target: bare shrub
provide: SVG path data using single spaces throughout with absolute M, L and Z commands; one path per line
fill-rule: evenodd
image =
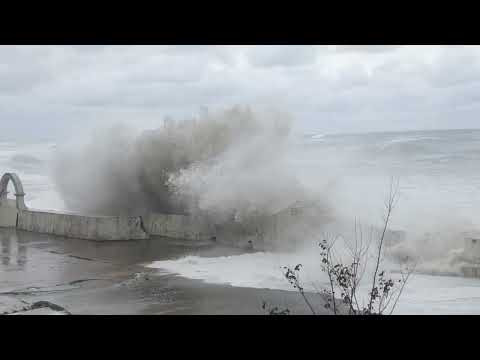
M 359 286 L 364 275 L 369 258 L 369 251 L 373 238 L 373 227 L 370 232 L 370 236 L 365 239 L 361 226 L 355 222 L 355 234 L 353 244 L 344 240 L 350 261 L 347 265 L 339 260 L 335 252 L 335 246 L 340 237 L 330 238 L 326 236 L 319 242 L 321 263 L 321 270 L 328 276 L 328 286 L 318 291 L 326 300 L 324 307 L 335 314 L 362 315 L 377 315 L 392 314 L 408 280 L 414 269 L 414 264 L 408 265 L 400 272 L 401 278 L 395 280 L 387 276 L 385 270 L 380 270 L 384 255 L 385 238 L 393 210 L 397 202 L 398 188 L 398 182 L 392 180 L 390 184 L 390 191 L 385 204 L 385 214 L 373 258 L 374 270 L 366 299 L 360 295 Z M 303 265 L 299 264 L 292 268 L 284 266 L 284 276 L 295 289 L 299 292 L 313 316 L 317 313 L 308 298 L 300 279 L 300 270 Z M 290 314 L 283 309 L 284 314 Z

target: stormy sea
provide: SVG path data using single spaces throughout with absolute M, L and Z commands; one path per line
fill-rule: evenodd
M 314 132 L 289 136 L 289 145 L 281 164 L 283 171 L 278 177 L 294 174 L 303 189 L 312 189 L 341 216 L 351 222 L 378 223 L 381 219 L 385 194 L 391 178 L 397 179 L 399 184 L 399 198 L 390 225 L 391 229 L 404 231 L 406 235 L 405 243 L 393 250 L 403 254 L 414 254 L 418 260 L 417 270 L 410 279 L 398 304 L 396 314 L 480 314 L 480 279 L 464 278 L 449 261 L 451 254 L 463 247 L 465 234 L 478 232 L 480 228 L 480 130 L 443 130 L 439 131 L 423 131 L 333 135 Z M 302 273 L 306 288 L 313 291 L 326 280 L 319 267 L 320 257 L 313 250 L 316 241 L 311 238 L 312 247 L 305 246 L 294 251 L 256 251 L 233 256 L 203 257 L 193 255 L 177 259 L 153 262 L 147 266 L 186 277 L 213 283 L 230 284 L 237 287 L 247 287 L 294 290 L 282 274 L 282 266 L 294 266 L 301 262 L 304 266 Z M 68 185 L 59 178 L 58 155 L 70 145 L 51 142 L 39 143 L 0 142 L 0 168 L 3 172 L 15 172 L 22 178 L 28 208 L 62 210 L 75 210 L 75 199 L 65 196 L 73 187 L 74 172 L 62 166 L 65 177 L 70 176 Z M 223 183 L 215 183 L 215 189 L 223 188 L 222 193 L 214 193 L 217 197 L 221 195 L 222 203 L 230 199 Z M 206 172 L 195 171 L 182 177 L 182 184 L 188 183 L 188 176 L 200 176 Z M 81 194 L 82 199 L 89 194 L 93 198 L 98 197 L 93 186 Z M 200 188 L 192 190 L 212 194 L 212 189 Z M 207 198 L 201 203 L 208 207 L 214 203 Z M 395 272 L 395 263 L 384 265 Z M 262 184 L 258 191 L 263 191 L 269 187 Z M 83 174 L 79 174 L 79 180 L 86 181 Z M 14 192 L 13 188 L 9 188 L 9 198 Z M 203 179 L 212 179 L 211 173 Z M 76 169 L 81 165 L 73 162 Z M 264 182 L 271 181 L 266 175 Z M 93 174 L 90 181 L 96 181 Z M 233 185 L 231 192 L 237 191 Z M 303 239 L 308 244 L 310 239 Z

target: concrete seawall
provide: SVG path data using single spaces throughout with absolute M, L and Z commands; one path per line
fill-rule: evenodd
M 305 212 L 295 207 L 282 210 L 275 214 L 268 216 L 259 216 L 246 221 L 238 222 L 233 220 L 222 224 L 216 224 L 205 215 L 203 216 L 153 213 L 144 217 L 145 230 L 151 235 L 192 240 L 205 241 L 213 240 L 217 242 L 242 247 L 265 248 L 278 243 L 282 238 L 286 242 L 290 240 L 294 235 L 298 235 L 298 231 L 295 227 L 299 220 L 300 216 L 305 216 Z M 292 230 L 296 234 L 290 234 Z
M 233 219 L 218 225 L 208 214 L 197 215 L 167 214 L 153 213 L 143 216 L 87 216 L 80 214 L 30 209 L 26 207 L 24 200 L 25 194 L 19 177 L 12 173 L 7 173 L 0 179 L 0 227 L 13 227 L 26 231 L 50 234 L 67 237 L 102 241 L 113 240 L 126 240 L 145 239 L 154 236 L 173 238 L 196 241 L 214 241 L 235 246 L 260 249 L 268 249 L 282 245 L 295 246 L 295 239 L 307 239 L 312 226 L 318 224 L 318 213 L 317 209 L 306 204 L 295 204 L 269 216 L 261 215 L 251 217 L 240 222 Z M 15 188 L 15 200 L 7 198 L 7 185 L 11 180 Z
M 109 240 L 124 240 L 147 239 L 150 235 L 198 241 L 207 241 L 211 240 L 243 246 L 250 246 L 275 240 L 292 219 L 290 210 L 278 215 L 273 215 L 269 219 L 261 218 L 250 224 L 240 223 L 233 221 L 226 224 L 216 225 L 206 216 L 152 213 L 145 216 L 87 216 L 79 214 L 30 209 L 25 205 L 24 200 L 25 195 L 20 178 L 15 173 L 5 173 L 0 180 L 0 227 L 15 227 L 21 230 L 32 232 L 44 233 L 67 237 L 104 241 Z M 15 188 L 15 200 L 7 198 L 7 185 L 12 182 Z
M 67 237 L 102 241 L 107 240 L 117 240 L 146 239 L 150 235 L 145 231 L 143 220 L 140 216 L 86 216 L 78 214 L 70 214 L 51 211 L 36 210 L 27 208 L 24 202 L 24 193 L 22 184 L 18 176 L 13 173 L 5 173 L 0 180 L 0 227 L 15 227 L 20 230 L 57 235 Z M 15 200 L 7 198 L 7 187 L 10 180 L 13 184 L 15 189 Z
M 145 217 L 145 221 L 144 222 L 146 231 L 152 235 L 174 238 L 178 238 L 190 240 L 212 240 L 215 236 L 215 230 L 205 219 L 198 217 L 187 215 L 152 213 Z
M 17 228 L 26 231 L 44 233 L 68 237 L 95 240 L 119 240 L 144 239 L 149 237 L 147 233 L 143 230 L 141 217 L 93 217 L 69 214 L 29 210 L 23 210 L 18 213 L 18 219 Z
M 255 243 L 260 239 L 264 240 L 266 230 L 271 237 L 278 232 L 276 228 L 272 230 L 270 225 L 260 230 L 257 225 L 232 223 L 221 225 L 215 225 L 205 216 L 152 213 L 146 216 L 86 216 L 82 214 L 63 213 L 52 211 L 29 209 L 24 202 L 25 194 L 19 177 L 12 173 L 7 173 L 0 179 L 0 227 L 15 227 L 20 230 L 57 235 L 67 237 L 102 241 L 111 240 L 123 240 L 146 239 L 149 235 L 199 241 L 217 240 L 226 243 L 232 243 L 240 246 Z M 16 191 L 16 200 L 7 198 L 7 184 L 12 181 Z M 271 223 L 276 224 L 277 220 Z
M 278 222 L 277 215 L 270 216 L 269 221 L 258 221 L 258 223 L 239 223 L 234 221 L 219 225 L 215 224 L 206 216 L 152 213 L 144 218 L 145 229 L 151 235 L 199 241 L 215 241 L 227 244 L 233 244 L 247 247 L 260 242 L 264 245 L 265 240 L 272 241 L 281 230 L 277 226 Z
M 145 216 L 87 216 L 79 214 L 30 209 L 26 207 L 24 200 L 25 194 L 19 177 L 12 173 L 7 173 L 0 180 L 0 227 L 14 227 L 26 231 L 50 234 L 67 237 L 101 241 L 114 240 L 126 240 L 145 239 L 154 236 L 173 238 L 196 241 L 212 241 L 242 247 L 261 249 L 268 249 L 281 246 L 295 246 L 295 241 L 311 238 L 311 231 L 317 227 L 318 221 L 322 217 L 317 208 L 304 204 L 296 203 L 269 216 L 255 216 L 240 222 L 233 220 L 221 224 L 217 224 L 205 214 L 201 216 L 189 215 L 152 213 Z M 10 181 L 14 183 L 16 199 L 7 199 L 7 186 Z

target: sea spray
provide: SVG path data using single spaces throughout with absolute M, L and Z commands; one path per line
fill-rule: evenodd
M 107 131 L 97 133 L 94 138 L 81 146 L 58 152 L 54 170 L 56 184 L 69 210 L 81 212 L 109 215 L 128 214 L 140 215 L 152 212 L 186 214 L 199 214 L 207 217 L 216 225 L 234 222 L 244 225 L 254 223 L 258 225 L 262 220 L 299 202 L 315 202 L 319 197 L 299 180 L 297 170 L 289 160 L 294 150 L 290 143 L 290 133 L 293 120 L 289 114 L 278 112 L 254 111 L 247 107 L 234 107 L 223 111 L 204 113 L 198 117 L 180 121 L 166 119 L 158 129 L 134 133 L 124 126 L 118 126 Z

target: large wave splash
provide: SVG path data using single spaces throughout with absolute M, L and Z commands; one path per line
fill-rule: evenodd
M 295 171 L 286 163 L 292 119 L 288 114 L 277 112 L 259 112 L 246 107 L 237 106 L 223 111 L 203 114 L 199 117 L 181 121 L 165 120 L 160 129 L 145 131 L 137 134 L 127 127 L 120 126 L 95 134 L 94 138 L 81 146 L 60 151 L 55 162 L 54 176 L 57 187 L 69 210 L 107 215 L 130 214 L 144 214 L 150 212 L 175 213 L 208 212 L 218 223 L 233 218 L 240 221 L 246 217 L 272 214 L 296 202 L 312 198 L 296 177 Z

